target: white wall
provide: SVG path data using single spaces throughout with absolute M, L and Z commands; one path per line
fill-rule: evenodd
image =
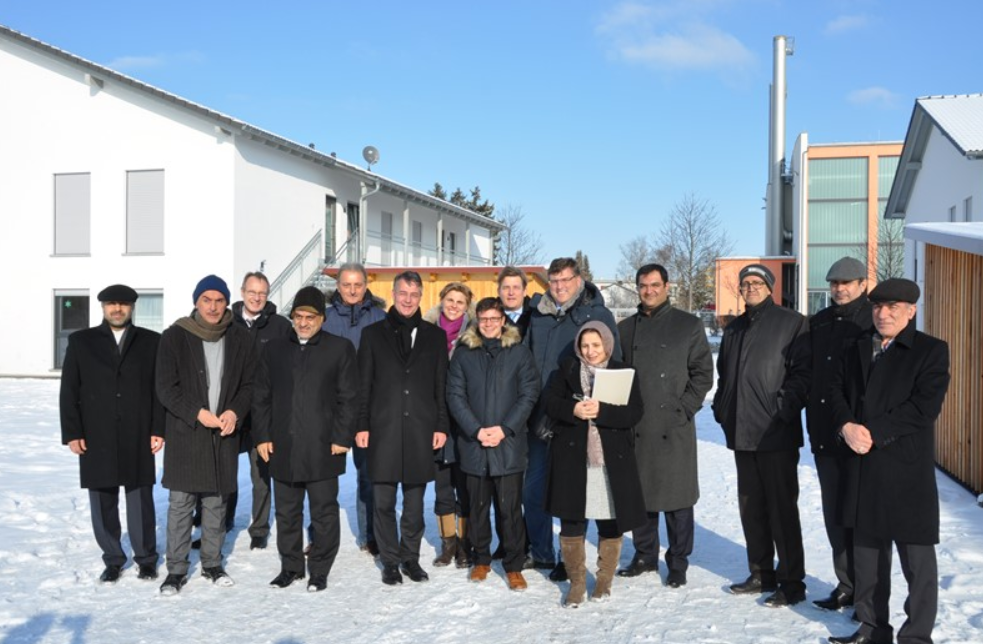
M 164 290 L 165 323 L 191 310 L 193 285 L 207 272 L 230 273 L 233 253 L 227 239 L 232 226 L 232 146 L 216 138 L 210 123 L 107 80 L 102 90 L 88 85 L 81 71 L 8 41 L 0 41 L 0 74 L 8 85 L 0 109 L 0 210 L 10 224 L 0 239 L 0 255 L 15 278 L 8 280 L 4 300 L 31 315 L 28 325 L 23 315 L 0 315 L 0 335 L 8 340 L 0 344 L 0 374 L 47 374 L 54 365 L 54 323 L 53 296 L 56 289 L 80 289 L 90 292 L 90 324 L 102 320 L 96 294 L 109 283 L 124 282 L 137 289 Z M 126 174 L 127 170 L 164 169 L 164 255 L 126 256 Z M 54 257 L 54 225 L 53 174 L 69 172 L 91 172 L 91 252 L 89 257 Z

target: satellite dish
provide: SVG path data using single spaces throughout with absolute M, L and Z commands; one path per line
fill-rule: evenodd
M 378 149 L 371 145 L 365 147 L 362 153 L 365 160 L 368 164 L 368 168 L 370 171 L 372 165 L 378 162 L 379 158 L 379 153 Z

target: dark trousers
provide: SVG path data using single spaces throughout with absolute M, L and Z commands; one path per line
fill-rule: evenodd
M 153 497 L 153 486 L 126 486 L 125 494 L 127 530 L 136 564 L 156 564 L 158 560 L 156 537 L 155 507 Z M 119 487 L 89 490 L 91 518 L 94 533 L 97 543 L 103 551 L 103 560 L 106 565 L 123 566 L 128 558 L 122 548 L 121 541 L 122 532 L 119 513 Z
M 688 557 L 692 554 L 694 543 L 694 508 L 690 507 L 662 513 L 665 518 L 668 546 L 665 557 L 668 569 L 686 572 L 688 568 Z M 659 530 L 659 512 L 648 512 L 646 523 L 632 531 L 632 537 L 637 557 L 650 564 L 657 563 L 660 551 Z
M 383 483 L 375 482 L 373 486 L 374 500 L 374 528 L 376 540 L 380 551 L 380 557 L 384 565 L 397 565 L 404 562 L 418 562 L 424 529 L 423 502 L 426 484 L 410 485 L 394 483 Z M 396 522 L 397 485 L 402 485 L 403 504 L 398 533 Z
M 466 475 L 467 486 L 470 499 L 470 537 L 475 555 L 475 563 L 479 565 L 491 565 L 491 550 L 492 533 L 490 513 L 493 501 L 496 513 L 496 525 L 505 554 L 503 561 L 505 572 L 514 572 L 521 571 L 525 558 L 525 544 L 526 536 L 521 503 L 523 484 L 523 473 L 515 474 L 495 477 Z
M 523 500 L 523 509 L 531 556 L 537 561 L 546 562 L 554 562 L 556 558 L 553 540 L 553 517 L 545 511 L 545 497 L 549 464 L 549 446 L 530 432 L 528 436 L 528 461 L 524 479 Z
M 752 574 L 759 575 L 766 580 L 773 578 L 784 588 L 793 590 L 804 589 L 805 568 L 801 529 L 797 504 L 799 490 L 797 474 L 798 450 L 760 452 L 735 451 L 738 487 L 740 515 L 746 543 L 749 568 Z M 777 571 L 774 565 L 776 550 L 778 557 Z
M 469 513 L 469 496 L 467 482 L 467 476 L 460 469 L 455 461 L 454 463 L 438 463 L 436 467 L 435 482 L 435 496 L 434 511 L 437 516 L 453 514 L 462 517 L 467 517 Z
M 837 524 L 837 507 L 840 491 L 840 481 L 842 461 L 839 457 L 815 455 L 815 463 L 820 486 L 824 520 L 827 536 L 831 547 L 834 572 L 838 580 L 837 591 L 852 595 L 854 591 L 853 530 Z
M 252 491 L 252 498 L 251 521 L 248 528 L 248 532 L 251 537 L 263 538 L 268 537 L 270 531 L 271 493 L 271 481 L 268 464 L 260 458 L 256 449 L 252 448 L 248 453 Z M 238 490 L 229 495 L 227 505 L 225 526 L 227 531 L 231 530 L 234 526 L 238 497 Z
M 373 491 L 371 481 L 368 476 L 367 457 L 367 448 L 352 447 L 352 455 L 357 474 L 356 499 L 356 510 L 358 529 L 357 541 L 359 546 L 375 541 L 373 525 Z
M 935 546 L 929 545 L 894 543 L 890 540 L 877 538 L 859 531 L 854 531 L 854 557 L 856 578 L 854 599 L 857 617 L 861 624 L 860 632 L 875 642 L 892 642 L 893 630 L 889 622 L 890 613 L 889 604 L 891 587 L 892 545 L 897 548 L 903 574 L 908 586 L 908 594 L 904 606 L 907 619 L 898 631 L 897 644 L 932 644 L 931 635 L 936 621 L 938 597 L 938 573 Z
M 585 537 L 588 525 L 590 520 L 569 520 L 561 519 L 560 524 L 560 537 Z M 624 534 L 618 529 L 617 521 L 613 519 L 607 520 L 595 520 L 599 538 L 609 539 L 618 538 Z
M 275 510 L 277 529 L 277 546 L 283 570 L 303 575 L 305 571 L 303 543 L 304 500 L 306 495 L 310 508 L 312 535 L 312 548 L 306 563 L 311 575 L 328 575 L 336 558 L 340 544 L 340 533 L 338 491 L 339 486 L 337 477 L 319 481 L 291 483 L 274 480 Z

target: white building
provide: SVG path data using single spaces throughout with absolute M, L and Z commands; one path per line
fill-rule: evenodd
M 330 265 L 351 259 L 377 266 L 490 265 L 494 236 L 503 226 L 493 220 L 151 86 L 4 27 L 0 25 L 0 76 L 6 80 L 0 110 L 0 207 L 4 223 L 0 252 L 9 270 L 0 329 L 0 375 L 46 375 L 59 368 L 69 332 L 98 323 L 102 316 L 95 295 L 107 284 L 123 282 L 139 290 L 136 323 L 158 330 L 191 310 L 193 287 L 202 276 L 213 272 L 227 280 L 236 300 L 242 274 L 262 268 L 273 281 L 271 300 L 281 305 Z
M 925 287 L 925 236 L 947 230 L 958 236 L 961 229 L 971 238 L 978 236 L 978 226 L 964 226 L 969 222 L 983 222 L 983 94 L 925 97 L 916 100 L 894 182 L 886 205 L 885 218 L 905 218 L 907 225 L 905 235 L 905 275 Z M 952 226 L 912 226 L 912 224 L 963 224 Z

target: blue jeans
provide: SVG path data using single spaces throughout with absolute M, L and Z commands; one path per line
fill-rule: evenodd
M 528 463 L 524 481 L 523 496 L 524 515 L 531 554 L 536 561 L 555 562 L 555 552 L 553 542 L 553 517 L 544 511 L 549 455 L 549 447 L 545 442 L 528 433 Z

